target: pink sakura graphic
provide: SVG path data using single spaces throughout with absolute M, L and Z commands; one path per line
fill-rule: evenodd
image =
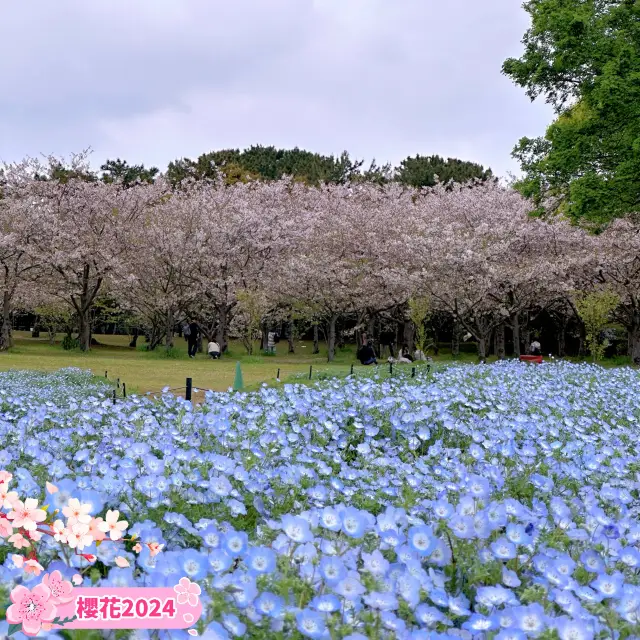
M 199 601 L 199 596 L 201 593 L 201 589 L 199 585 L 192 582 L 188 577 L 184 577 L 179 580 L 178 585 L 174 586 L 173 590 L 177 593 L 177 600 L 178 604 L 188 604 L 191 606 L 197 606 Z
M 13 563 L 26 573 L 38 576 L 47 569 L 40 562 L 38 551 L 43 536 L 50 536 L 63 547 L 70 548 L 89 564 L 73 577 L 73 584 L 80 585 L 83 581 L 83 575 L 96 560 L 96 555 L 82 552 L 95 543 L 105 543 L 122 544 L 126 542 L 134 543 L 132 551 L 139 554 L 146 545 L 154 556 L 161 552 L 163 546 L 156 543 L 147 544 L 124 536 L 129 522 L 120 519 L 120 511 L 108 510 L 104 517 L 91 515 L 91 505 L 83 503 L 76 498 L 70 498 L 60 512 L 56 509 L 50 515 L 48 506 L 40 506 L 37 498 L 21 499 L 17 492 L 10 489 L 12 474 L 5 470 L 0 470 L 0 540 L 5 539 L 18 553 L 12 554 Z M 37 635 L 41 628 L 49 629 L 54 625 L 62 626 L 72 619 L 56 619 L 56 606 L 72 601 L 72 583 L 64 579 L 58 570 L 44 575 L 42 583 L 30 590 L 23 586 L 16 587 L 11 594 L 11 605 L 7 611 L 7 620 L 16 632 L 22 625 L 22 631 L 29 636 Z M 56 486 L 47 481 L 46 492 L 50 495 L 59 492 Z M 121 567 L 129 564 L 125 557 L 118 556 L 117 565 Z
M 42 582 L 30 590 L 21 585 L 14 588 L 10 595 L 11 604 L 8 608 L 6 614 L 7 622 L 15 628 L 10 628 L 10 635 L 20 627 L 23 633 L 28 636 L 37 636 L 42 629 L 50 630 L 54 624 L 61 626 L 73 620 L 71 619 L 60 620 L 57 616 L 57 606 L 73 601 L 73 585 L 68 581 L 64 580 L 60 571 L 55 571 L 44 576 Z

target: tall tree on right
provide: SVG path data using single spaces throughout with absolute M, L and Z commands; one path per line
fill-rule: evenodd
M 636 0 L 528 0 L 523 6 L 531 17 L 531 25 L 523 39 L 525 51 L 519 59 L 510 58 L 503 64 L 503 72 L 526 90 L 532 100 L 542 95 L 554 107 L 559 117 L 548 127 L 545 137 L 520 140 L 512 155 L 520 161 L 525 176 L 515 186 L 526 196 L 534 199 L 540 213 L 561 211 L 574 220 L 580 219 L 599 225 L 640 209 L 640 3 Z

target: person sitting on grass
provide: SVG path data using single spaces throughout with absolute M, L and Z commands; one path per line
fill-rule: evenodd
M 362 365 L 366 365 L 377 364 L 376 354 L 373 348 L 373 344 L 370 339 L 366 344 L 362 346 L 358 353 L 358 358 Z
M 220 347 L 219 346 L 215 341 L 208 342 L 208 346 L 207 350 L 209 355 L 212 359 L 219 359 L 221 355 Z

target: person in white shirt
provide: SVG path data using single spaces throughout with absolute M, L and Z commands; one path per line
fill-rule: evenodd
M 219 359 L 221 354 L 220 353 L 220 348 L 219 346 L 216 342 L 212 341 L 208 343 L 208 347 L 207 349 L 209 356 L 213 359 Z
M 539 342 L 537 341 L 533 341 L 530 346 L 530 351 L 531 355 L 541 355 L 541 346 Z

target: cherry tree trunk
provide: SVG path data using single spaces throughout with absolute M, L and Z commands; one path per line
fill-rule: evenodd
M 632 324 L 627 328 L 629 344 L 629 354 L 633 363 L 636 365 L 640 365 L 640 314 L 633 313 Z
M 165 346 L 167 350 L 173 348 L 174 344 L 174 315 L 172 310 L 169 310 L 166 315 L 165 340 Z
M 79 321 L 79 346 L 82 351 L 89 351 L 91 344 L 91 325 L 89 309 L 85 309 L 78 315 Z
M 228 309 L 226 305 L 218 308 L 218 317 L 219 321 L 216 332 L 216 341 L 219 345 L 222 353 L 226 352 L 228 348 Z
M 288 353 L 293 354 L 295 353 L 294 330 L 294 322 L 290 317 L 288 324 Z
M 501 360 L 505 359 L 506 354 L 505 343 L 505 328 L 504 324 L 500 324 L 495 331 L 495 352 L 497 357 Z
M 9 292 L 5 291 L 3 295 L 3 309 L 2 326 L 0 332 L 0 351 L 5 351 L 10 348 L 12 343 L 11 332 L 11 302 Z
M 511 324 L 513 340 L 513 346 L 514 354 L 517 358 L 521 355 L 520 332 L 519 314 L 517 313 L 512 316 Z
M 558 357 L 562 358 L 565 356 L 566 348 L 566 326 L 563 322 L 559 328 L 558 327 L 557 333 Z
M 313 354 L 318 354 L 319 352 L 319 331 L 318 324 L 314 322 L 313 329 Z
M 451 354 L 455 357 L 459 356 L 460 350 L 460 326 L 458 321 L 454 320 L 453 324 L 452 335 Z
M 331 316 L 328 325 L 328 332 L 327 336 L 328 348 L 328 361 L 331 362 L 335 359 L 336 337 L 336 327 L 338 316 L 335 314 Z
M 488 336 L 485 335 L 477 338 L 477 342 L 478 356 L 480 362 L 485 362 L 487 355 L 487 348 Z
M 408 322 L 404 322 L 403 331 L 403 343 L 406 344 L 411 354 L 415 351 L 415 332 L 413 323 L 410 321 L 406 321 Z

